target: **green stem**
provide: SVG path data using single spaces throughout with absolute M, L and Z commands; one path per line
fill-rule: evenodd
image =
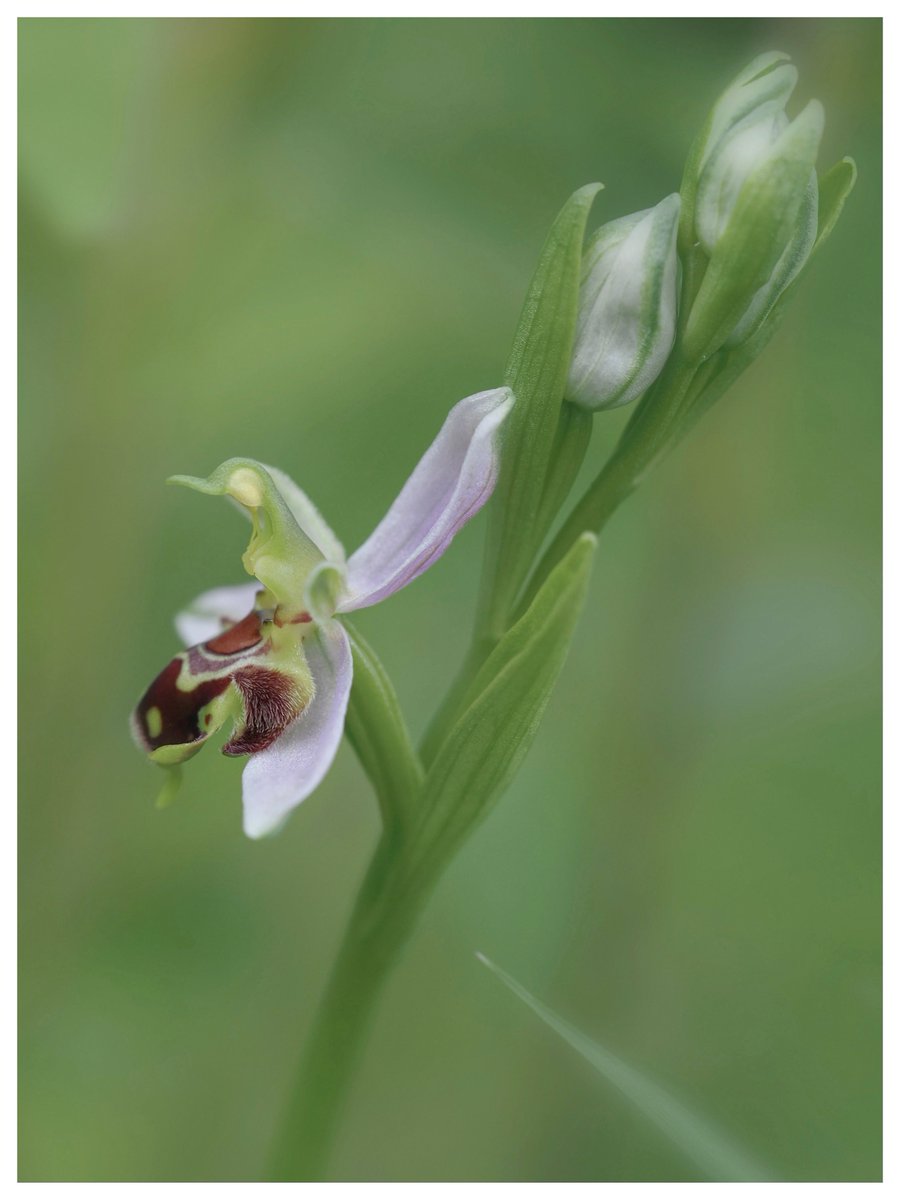
M 409 894 L 402 843 L 385 834 L 379 843 L 361 887 L 335 964 L 311 1029 L 267 1177 L 269 1181 L 310 1181 L 323 1179 L 349 1086 L 359 1063 L 381 991 L 411 931 L 426 896 Z
M 605 466 L 572 511 L 543 555 L 531 578 L 518 611 L 524 611 L 552 570 L 582 534 L 588 532 L 599 533 L 624 500 L 628 497 L 655 462 L 674 444 L 676 432 L 686 404 L 690 398 L 696 369 L 673 352 L 666 369 L 641 402 Z
M 527 581 L 528 567 L 565 498 L 583 460 L 591 430 L 591 417 L 561 402 L 574 326 L 577 274 L 584 222 L 594 189 L 582 190 L 569 220 L 569 314 L 554 334 L 563 352 L 550 357 L 528 350 L 533 326 L 554 317 L 541 309 L 541 288 L 548 288 L 546 267 L 527 303 L 510 376 L 522 396 L 544 398 L 532 423 L 519 432 L 517 474 L 504 485 L 518 502 L 504 507 L 529 511 L 528 536 L 505 538 L 504 513 L 496 517 L 492 548 L 508 546 L 505 559 L 489 554 L 483 587 L 482 612 L 468 657 L 424 740 L 421 762 L 412 745 L 394 690 L 376 655 L 357 632 L 348 626 L 354 660 L 354 683 L 347 718 L 347 733 L 379 797 L 384 830 L 361 886 L 338 955 L 312 1025 L 268 1173 L 270 1181 L 310 1181 L 323 1179 L 346 1097 L 361 1058 L 381 993 L 437 881 L 475 825 L 478 814 L 453 821 L 433 807 L 428 813 L 425 768 L 433 763 L 447 730 L 465 704 L 472 683 L 500 639 L 534 598 L 552 571 L 585 532 L 598 533 L 651 466 L 672 446 L 758 351 L 756 345 L 700 365 L 684 361 L 679 340 L 661 376 L 640 403 L 607 464 L 569 516 Z M 694 251 L 687 256 L 683 295 L 694 295 L 705 263 Z M 543 494 L 531 495 L 534 478 L 542 480 Z M 515 601 L 526 580 L 524 601 L 515 613 Z
M 525 611 L 552 570 L 584 532 L 599 532 L 625 498 L 632 492 L 646 472 L 674 440 L 673 436 L 684 408 L 691 399 L 693 382 L 699 374 L 692 365 L 685 363 L 675 351 L 654 387 L 648 391 L 622 435 L 611 457 L 559 531 L 532 574 L 521 601 L 509 618 L 509 625 Z M 464 664 L 428 729 L 421 745 L 421 757 L 426 769 L 432 763 L 448 730 L 458 715 L 460 704 L 474 678 L 498 641 L 501 632 L 494 635 L 477 631 Z M 588 444 L 585 438 L 569 480 L 569 486 Z M 561 490 L 560 504 L 566 496 Z
M 593 415 L 564 400 L 561 407 L 543 494 L 535 520 L 528 562 L 532 562 L 567 497 L 584 460 L 591 437 L 593 422 Z M 477 627 L 468 654 L 455 680 L 431 721 L 423 738 L 420 749 L 421 759 L 426 768 L 432 763 L 470 685 L 500 638 L 485 630 L 480 633 Z
M 411 883 L 409 846 L 419 819 L 424 772 L 413 747 L 394 688 L 377 655 L 354 627 L 344 620 L 353 653 L 354 675 L 346 722 L 346 733 L 377 794 L 384 829 L 359 891 L 334 967 L 314 1018 L 270 1166 L 269 1180 L 317 1180 L 323 1176 L 346 1093 L 355 1073 L 382 988 L 414 924 L 427 892 L 418 897 Z
M 323 1179 L 346 1095 L 358 1065 L 381 992 L 433 888 L 469 829 L 449 841 L 431 830 L 422 805 L 422 768 L 413 751 L 393 688 L 376 655 L 355 630 L 349 629 L 357 674 L 348 719 L 348 733 L 379 795 L 385 829 L 362 885 L 339 952 L 311 1029 L 268 1178 L 277 1181 Z M 582 533 L 599 530 L 653 462 L 677 436 L 680 420 L 694 396 L 695 369 L 674 360 L 639 407 L 608 463 L 563 526 L 532 577 L 529 598 Z M 475 640 L 459 679 L 446 700 L 426 746 L 426 764 L 435 754 L 444 731 L 495 643 L 491 638 Z
M 472 682 L 483 664 L 496 644 L 496 639 L 488 635 L 475 635 L 462 666 L 431 721 L 422 740 L 420 747 L 421 760 L 427 770 L 436 757 L 447 731 L 455 718 Z
M 400 836 L 383 833 L 361 886 L 330 977 L 311 1027 L 270 1165 L 267 1181 L 323 1181 L 345 1102 L 358 1067 L 382 992 L 429 898 L 466 832 L 439 845 L 428 835 L 423 812 L 413 827 Z
M 330 978 L 311 1029 L 268 1178 L 275 1181 L 323 1179 L 346 1095 L 360 1060 L 380 995 L 437 881 L 470 830 L 467 826 L 450 839 L 431 828 L 422 802 L 422 768 L 412 748 L 394 691 L 383 667 L 356 630 L 349 629 L 357 676 L 348 721 L 349 735 L 378 792 L 385 829 L 360 890 Z M 586 531 L 598 532 L 650 467 L 680 437 L 715 370 L 725 386 L 733 373 L 711 363 L 698 369 L 675 356 L 630 421 L 608 463 L 565 522 L 531 578 L 526 605 L 573 544 Z M 474 642 L 460 676 L 443 705 L 422 752 L 428 766 L 471 683 L 496 643 L 484 636 Z

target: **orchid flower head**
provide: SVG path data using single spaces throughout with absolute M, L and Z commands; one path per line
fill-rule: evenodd
M 514 402 L 510 390 L 501 388 L 475 394 L 457 404 L 372 535 L 350 556 L 305 493 L 284 472 L 249 459 L 229 459 L 205 479 L 177 475 L 172 481 L 204 493 L 228 497 L 249 518 L 253 529 L 242 562 L 252 581 L 205 592 L 176 618 L 176 628 L 186 646 L 150 684 L 131 717 L 136 744 L 159 766 L 178 767 L 191 757 L 230 719 L 235 727 L 222 753 L 250 756 L 243 773 L 244 830 L 254 839 L 278 830 L 292 809 L 314 790 L 329 768 L 340 743 L 352 679 L 351 645 L 339 615 L 371 606 L 411 583 L 442 555 L 457 532 L 479 511 L 494 490 L 499 468 L 499 432 Z

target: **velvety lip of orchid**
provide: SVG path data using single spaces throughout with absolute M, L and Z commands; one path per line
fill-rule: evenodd
M 477 513 L 493 492 L 499 468 L 499 431 L 513 404 L 513 393 L 501 387 L 459 401 L 373 534 L 350 557 L 303 491 L 284 472 L 248 459 L 229 459 L 206 479 L 178 476 L 172 480 L 207 494 L 228 496 L 252 520 L 252 534 L 242 562 L 254 581 L 207 591 L 176 618 L 176 629 L 188 648 L 175 656 L 144 693 L 131 718 L 136 744 L 158 765 L 178 768 L 230 719 L 235 728 L 222 753 L 250 756 L 243 774 L 244 830 L 254 839 L 277 830 L 293 808 L 314 790 L 329 768 L 341 739 L 352 678 L 351 645 L 338 616 L 376 604 L 416 579 L 442 555 L 457 532 Z

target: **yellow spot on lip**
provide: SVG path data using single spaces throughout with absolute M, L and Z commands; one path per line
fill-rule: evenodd
M 155 706 L 148 708 L 145 719 L 147 730 L 151 739 L 158 737 L 162 729 L 162 717 L 160 709 Z
M 249 508 L 257 508 L 261 506 L 263 501 L 263 493 L 258 476 L 250 468 L 242 467 L 233 472 L 228 481 L 228 491 L 241 504 Z

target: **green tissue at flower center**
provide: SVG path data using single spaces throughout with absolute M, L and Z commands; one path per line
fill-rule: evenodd
M 253 527 L 248 547 L 241 558 L 248 574 L 255 576 L 270 594 L 280 612 L 288 621 L 303 611 L 305 587 L 311 572 L 323 559 L 322 553 L 298 523 L 266 468 L 252 459 L 234 458 L 223 463 L 205 479 L 189 476 L 173 476 L 168 482 L 180 484 L 205 494 L 227 496 L 249 516 Z

